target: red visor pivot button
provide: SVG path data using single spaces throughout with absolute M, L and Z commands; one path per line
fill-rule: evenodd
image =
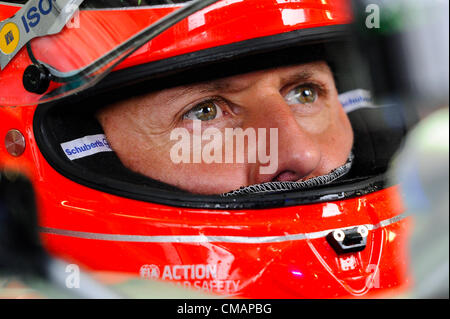
M 355 227 L 347 229 L 338 229 L 331 232 L 326 236 L 326 241 L 330 244 L 337 254 L 341 254 L 357 252 L 361 251 L 365 249 L 367 243 L 368 229 L 366 226 L 362 225 L 362 226 Z
M 24 153 L 26 146 L 26 142 L 24 137 L 22 133 L 15 129 L 13 129 L 8 131 L 6 135 L 4 140 L 6 149 L 9 154 L 15 157 L 19 157 L 20 156 Z

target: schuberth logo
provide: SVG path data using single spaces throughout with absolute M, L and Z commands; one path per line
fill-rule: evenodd
M 73 160 L 96 154 L 102 152 L 113 152 L 104 134 L 97 134 L 88 136 L 61 144 L 61 146 L 67 157 L 71 160 Z

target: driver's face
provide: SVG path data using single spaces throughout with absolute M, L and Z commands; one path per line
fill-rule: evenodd
M 125 166 L 136 172 L 194 193 L 205 194 L 216 194 L 228 192 L 242 187 L 272 181 L 299 181 L 326 174 L 347 161 L 353 142 L 353 132 L 347 116 L 340 103 L 331 71 L 325 61 L 272 69 L 235 76 L 204 83 L 167 89 L 119 102 L 100 111 L 98 118 L 111 145 Z M 247 134 L 244 147 L 239 147 L 227 138 L 227 132 L 238 132 L 239 128 L 248 133 L 256 133 L 256 145 Z M 174 160 L 174 155 L 189 151 L 186 158 L 190 163 Z M 243 149 L 245 162 L 237 160 L 236 154 Z M 268 158 L 257 154 L 271 155 L 272 165 L 269 170 Z M 256 157 L 249 161 L 248 154 L 255 149 Z M 215 161 L 205 160 L 205 154 L 214 155 Z M 182 138 L 180 132 L 189 134 L 186 140 Z M 230 149 L 234 154 L 226 160 Z M 198 155 L 195 161 L 195 151 Z

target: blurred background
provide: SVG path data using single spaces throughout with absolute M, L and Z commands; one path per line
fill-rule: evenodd
M 411 269 L 413 278 L 413 290 L 398 298 L 449 298 L 449 101 L 449 2 L 445 0 L 382 0 L 378 1 L 356 1 L 356 6 L 360 11 L 372 4 L 377 5 L 380 11 L 379 28 L 366 29 L 362 28 L 362 43 L 366 43 L 365 51 L 370 60 L 371 72 L 375 86 L 375 98 L 383 103 L 397 103 L 411 120 L 411 128 L 402 148 L 392 161 L 389 175 L 392 182 L 400 184 L 408 215 L 413 216 L 413 226 L 409 248 Z

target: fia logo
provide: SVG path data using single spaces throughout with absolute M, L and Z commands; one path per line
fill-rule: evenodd
M 31 6 L 28 10 L 21 18 L 23 25 L 27 34 L 28 33 L 30 32 L 30 28 L 34 28 L 40 24 L 41 20 L 41 16 L 45 16 L 49 14 L 52 10 L 53 9 L 53 5 L 52 0 L 39 0 L 38 5 L 36 6 Z
M 153 265 L 143 265 L 140 269 L 140 274 L 141 278 L 150 279 L 158 279 L 160 276 L 160 270 L 158 266 L 151 264 Z
M 343 271 L 347 271 L 356 269 L 358 265 L 357 261 L 354 255 L 350 255 L 349 257 L 343 258 L 344 257 L 339 258 L 341 268 Z

